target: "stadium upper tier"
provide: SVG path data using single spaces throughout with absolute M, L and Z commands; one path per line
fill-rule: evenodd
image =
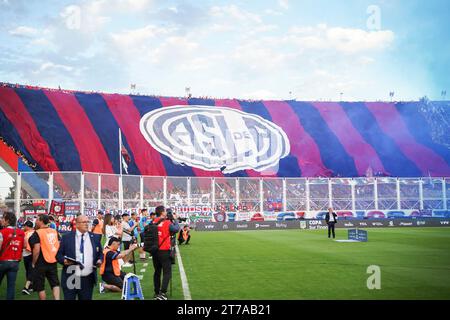
M 450 176 L 450 101 L 380 102 L 309 102 L 292 100 L 286 101 L 250 101 L 246 100 L 167 97 L 80 92 L 0 84 L 0 135 L 4 142 L 36 171 L 82 171 L 108 173 L 120 173 L 120 165 L 127 174 L 162 176 L 235 176 L 322 177 L 331 176 L 352 177 L 372 175 L 409 177 L 428 176 Z M 119 130 L 122 136 L 123 148 L 119 147 Z

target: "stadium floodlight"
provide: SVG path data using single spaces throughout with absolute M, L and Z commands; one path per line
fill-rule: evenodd
M 446 90 L 442 90 L 441 92 L 441 96 L 443 100 L 445 100 L 446 94 Z
M 341 92 L 340 95 L 340 101 L 342 101 L 343 92 Z
M 394 91 L 390 91 L 392 92 L 389 92 L 390 100 L 392 102 L 395 92 Z

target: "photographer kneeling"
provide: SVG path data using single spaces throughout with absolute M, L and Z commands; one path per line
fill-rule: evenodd
M 118 238 L 112 237 L 109 239 L 108 246 L 104 249 L 103 254 L 104 254 L 103 261 L 100 268 L 100 274 L 105 284 L 101 284 L 100 292 L 103 293 L 103 288 L 115 292 L 122 292 L 123 284 L 126 273 L 120 270 L 119 259 L 124 259 L 131 254 L 134 250 L 138 248 L 138 244 L 131 244 L 129 249 L 119 252 L 118 251 L 121 242 Z
M 155 294 L 154 298 L 157 300 L 167 300 L 167 290 L 172 273 L 171 246 L 171 236 L 179 231 L 179 227 L 176 214 L 168 214 L 166 211 L 164 206 L 159 206 L 155 208 L 156 217 L 152 223 L 153 225 L 157 225 L 158 233 L 158 246 L 152 253 L 152 258 L 155 271 L 154 274 L 154 290 Z M 163 273 L 162 285 L 161 282 L 161 270 Z
M 180 230 L 178 238 L 179 245 L 180 245 L 184 243 L 186 244 L 184 245 L 188 245 L 191 238 L 190 231 L 190 227 L 187 225 L 185 225 L 182 230 Z

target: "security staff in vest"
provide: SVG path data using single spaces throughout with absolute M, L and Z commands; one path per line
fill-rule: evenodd
M 337 216 L 335 212 L 333 212 L 333 208 L 329 207 L 331 208 L 328 208 L 328 211 L 325 217 L 326 222 L 328 226 L 328 237 L 329 239 L 332 232 L 333 238 L 334 240 L 335 236 L 335 225 L 337 221 Z
M 0 286 L 5 275 L 7 279 L 7 287 L 6 300 L 14 300 L 15 296 L 15 287 L 17 275 L 19 268 L 19 264 L 22 257 L 22 252 L 24 245 L 24 240 L 25 236 L 24 232 L 16 227 L 16 217 L 14 213 L 8 211 L 3 213 L 2 217 L 0 220 L 0 225 L 2 228 L 0 231 Z
M 45 214 L 40 214 L 36 220 L 36 232 L 30 236 L 29 241 L 33 256 L 32 260 L 33 274 L 32 278 L 33 290 L 38 293 L 40 300 L 46 300 L 45 283 L 45 279 L 47 279 L 52 289 L 53 298 L 56 300 L 60 299 L 60 285 L 57 272 L 57 262 L 56 257 L 59 247 L 59 236 L 57 231 L 49 227 L 50 221 L 49 216 Z
M 151 222 L 158 225 L 158 234 L 159 250 L 152 258 L 155 271 L 154 274 L 154 290 L 155 294 L 154 299 L 159 300 L 167 300 L 167 290 L 172 274 L 172 264 L 170 255 L 171 247 L 171 235 L 176 234 L 180 229 L 177 221 L 177 217 L 175 213 L 172 213 L 171 218 L 173 220 L 167 219 L 167 213 L 164 206 L 159 206 L 155 208 L 156 218 Z M 161 270 L 163 274 L 162 284 L 161 282 Z
M 61 277 L 61 285 L 65 300 L 81 300 L 92 300 L 93 290 L 97 280 L 97 274 L 96 267 L 100 267 L 103 257 L 102 252 L 103 248 L 101 244 L 101 235 L 88 232 L 89 226 L 89 220 L 87 216 L 83 215 L 79 215 L 76 219 L 76 227 L 75 231 L 64 234 L 62 237 L 57 255 L 58 262 L 63 265 Z
M 91 231 L 92 233 L 100 235 L 100 240 L 103 233 L 103 212 L 98 210 L 96 219 L 93 220 L 92 229 Z
M 107 246 L 103 252 L 103 259 L 102 263 L 100 267 L 100 275 L 102 276 L 102 280 L 106 283 L 101 283 L 100 293 L 104 293 L 104 289 L 114 292 L 121 292 L 123 287 L 124 277 L 127 274 L 120 270 L 119 259 L 123 259 L 129 255 L 138 248 L 138 244 L 131 244 L 129 248 L 126 250 L 119 252 L 118 251 L 120 247 L 121 240 L 115 237 L 111 237 L 108 242 Z

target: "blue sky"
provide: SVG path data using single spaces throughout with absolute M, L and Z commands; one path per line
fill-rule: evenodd
M 450 8 L 450 3 L 446 0 L 412 1 L 390 0 L 305 1 L 297 0 L 227 1 L 198 0 L 194 1 L 128 0 L 74 0 L 70 1 L 0 0 L 0 81 L 84 90 L 130 93 L 130 83 L 136 83 L 138 93 L 182 96 L 188 86 L 194 96 L 314 100 L 339 100 L 341 91 L 344 100 L 388 100 L 389 91 L 395 91 L 395 100 L 416 100 L 425 95 L 432 99 L 440 99 L 442 90 L 450 89 L 450 44 L 449 37 L 450 23 L 446 13 Z

